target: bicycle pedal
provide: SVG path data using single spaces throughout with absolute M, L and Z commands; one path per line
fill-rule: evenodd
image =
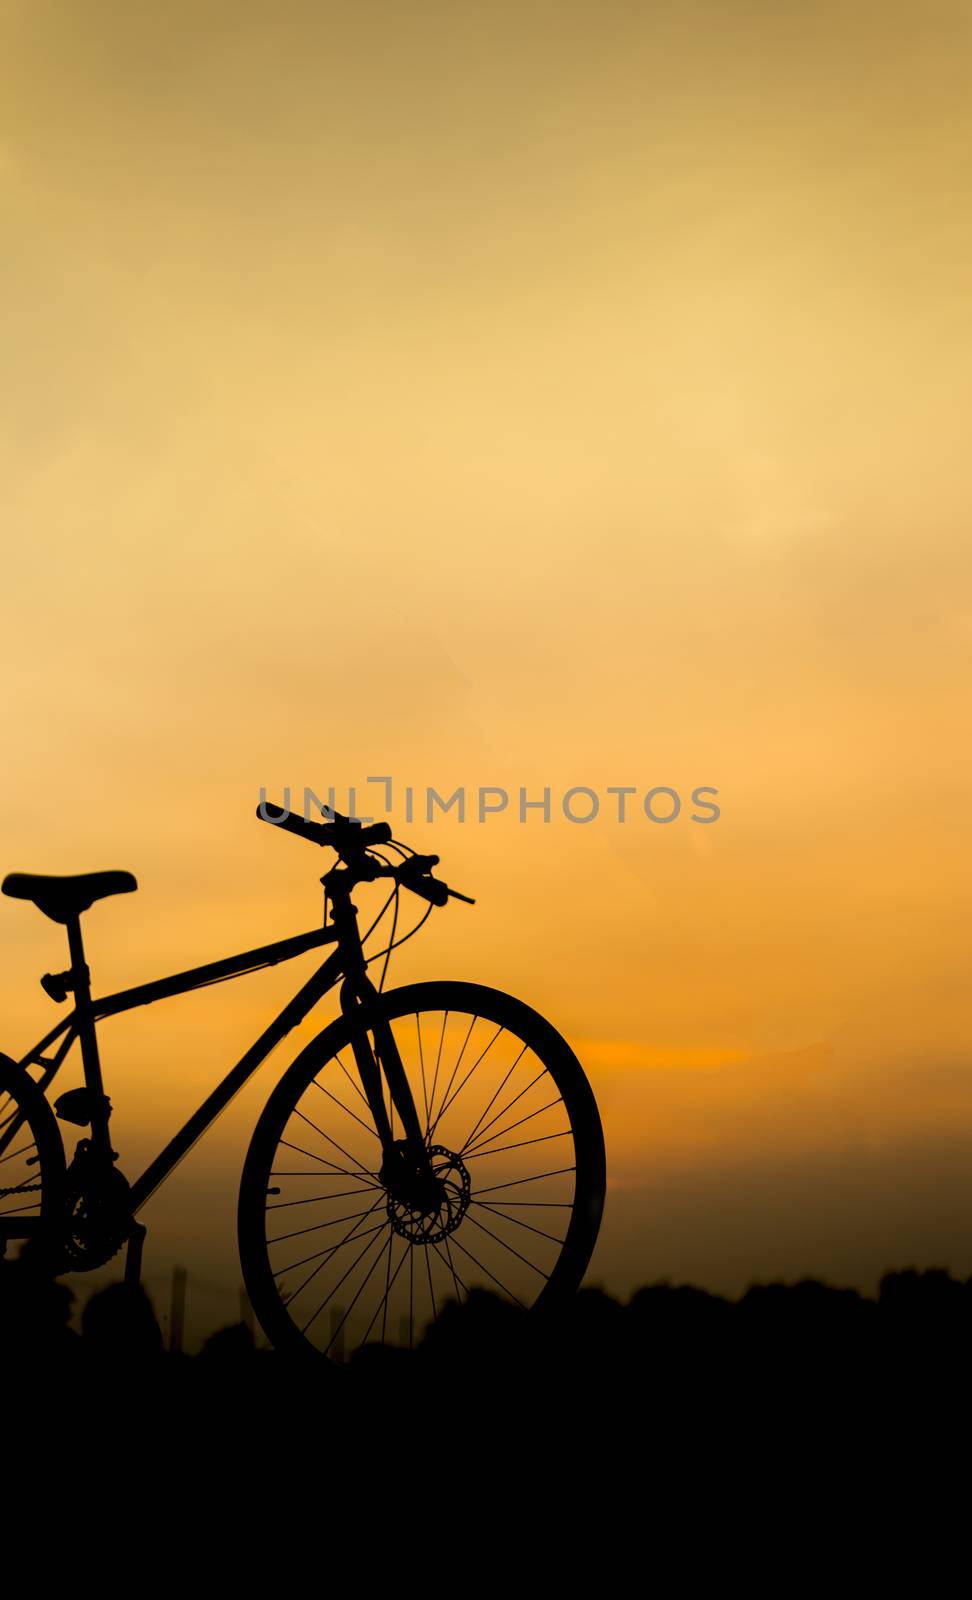
M 84 1085 L 61 1094 L 54 1103 L 56 1115 L 60 1119 L 82 1127 L 90 1124 L 99 1099 L 106 1114 L 110 1116 L 111 1103 L 107 1096 L 96 1096 Z

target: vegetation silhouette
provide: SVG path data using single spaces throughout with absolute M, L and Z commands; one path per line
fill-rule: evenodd
M 969 1424 L 968 1339 L 972 1286 L 938 1269 L 887 1273 L 875 1298 L 812 1281 L 755 1285 L 736 1300 L 667 1282 L 646 1284 L 623 1303 L 597 1288 L 584 1288 L 555 1315 L 520 1310 L 486 1288 L 473 1289 L 465 1303 L 447 1303 L 414 1348 L 363 1344 L 341 1365 L 263 1347 L 243 1322 L 218 1330 L 195 1355 L 164 1350 L 156 1317 L 143 1292 L 119 1282 L 91 1297 L 70 1329 L 71 1292 L 28 1264 L 0 1261 L 0 1368 L 8 1378 L 7 1460 L 19 1462 L 20 1440 L 69 1440 L 65 1422 L 107 1474 L 124 1462 L 133 1496 L 143 1484 L 180 1519 L 205 1505 L 215 1484 L 259 1523 L 285 1528 L 294 1515 L 355 1546 L 376 1508 L 408 1524 L 423 1496 L 437 1507 L 450 1496 L 469 1538 L 486 1537 L 492 1515 L 554 1516 L 564 1531 L 614 1527 L 621 1537 L 710 1537 L 716 1518 L 780 1527 L 799 1514 L 815 1529 L 821 1495 L 858 1513 L 868 1497 L 899 1495 L 942 1476 Z
M 886 1272 L 876 1298 L 813 1280 L 754 1284 L 736 1301 L 694 1287 L 662 1281 L 642 1286 L 624 1304 L 598 1287 L 585 1287 L 555 1312 L 524 1311 L 486 1287 L 472 1288 L 464 1302 L 448 1300 L 413 1349 L 375 1340 L 355 1350 L 340 1372 L 357 1394 L 414 1384 L 426 1391 L 430 1377 L 481 1388 L 497 1376 L 507 1383 L 517 1376 L 532 1389 L 556 1388 L 566 1371 L 574 1395 L 589 1387 L 601 1395 L 620 1385 L 628 1399 L 659 1399 L 680 1377 L 733 1393 L 742 1377 L 759 1376 L 767 1392 L 788 1375 L 792 1388 L 846 1384 L 889 1361 L 906 1381 L 910 1365 L 917 1380 L 929 1382 L 928 1357 L 934 1351 L 936 1371 L 964 1372 L 972 1327 L 972 1278 L 961 1282 L 941 1268 Z M 300 1374 L 303 1393 L 332 1402 L 338 1392 L 326 1379 L 336 1368 L 319 1358 L 306 1361 L 261 1346 L 245 1322 L 232 1323 L 209 1335 L 196 1356 L 166 1350 L 155 1310 L 144 1288 L 120 1280 L 89 1296 L 82 1310 L 79 1331 L 70 1326 L 74 1291 L 24 1252 L 19 1258 L 0 1260 L 0 1354 L 51 1372 L 83 1365 L 93 1370 L 162 1371 L 243 1377 L 257 1369 Z

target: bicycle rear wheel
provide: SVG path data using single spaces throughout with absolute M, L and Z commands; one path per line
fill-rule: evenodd
M 62 1191 L 65 1168 L 63 1144 L 53 1111 L 32 1077 L 9 1057 L 0 1054 L 0 1256 L 10 1240 L 35 1238 L 40 1228 L 54 1214 Z
M 484 1289 L 525 1309 L 550 1304 L 578 1289 L 596 1242 L 604 1202 L 606 1158 L 596 1101 L 581 1067 L 567 1043 L 537 1012 L 500 991 L 469 983 L 441 981 L 411 985 L 381 998 L 410 1085 L 438 1186 L 439 1201 L 423 1210 L 392 1195 L 381 1178 L 382 1151 L 350 1047 L 356 1019 L 342 1015 L 305 1048 L 279 1082 L 254 1130 L 241 1181 L 238 1218 L 242 1273 L 256 1315 L 275 1347 L 339 1361 L 369 1343 L 412 1347 L 448 1301 L 464 1302 L 473 1289 Z M 403 1133 L 383 1080 L 384 1095 L 396 1139 Z

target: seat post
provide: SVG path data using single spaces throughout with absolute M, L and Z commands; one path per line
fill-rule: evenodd
M 90 974 L 85 960 L 79 914 L 66 919 L 71 965 L 71 973 L 79 1037 L 86 1085 L 92 1097 L 91 1129 L 97 1143 L 109 1148 L 108 1127 L 109 1106 L 104 1091 L 91 998 Z

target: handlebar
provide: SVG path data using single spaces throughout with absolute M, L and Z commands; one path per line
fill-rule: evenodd
M 439 861 L 439 856 L 412 854 L 400 863 L 390 863 L 367 857 L 369 846 L 392 842 L 391 827 L 386 823 L 364 824 L 335 812 L 331 813 L 333 820 L 322 824 L 315 823 L 270 804 L 257 807 L 257 817 L 320 846 L 328 845 L 335 850 L 358 881 L 372 881 L 380 877 L 392 877 L 397 883 L 434 905 L 443 906 L 450 897 L 475 905 L 475 900 L 452 889 L 441 880 L 433 878 L 430 871 Z
M 323 824 L 314 823 L 274 805 L 266 804 L 258 807 L 256 813 L 259 820 L 271 823 L 321 846 L 329 845 L 343 855 L 349 850 L 354 853 L 365 850 L 370 845 L 390 842 L 392 828 L 385 822 L 367 826 L 333 811 L 331 822 Z

